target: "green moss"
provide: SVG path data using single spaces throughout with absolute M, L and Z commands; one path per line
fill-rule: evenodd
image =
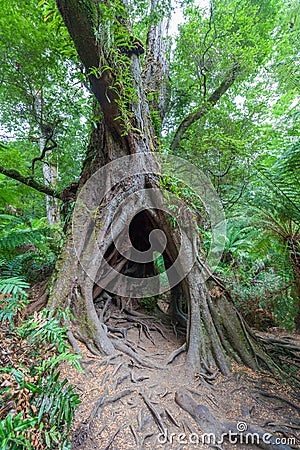
M 88 21 L 94 30 L 98 27 L 98 9 L 97 4 L 95 0 L 80 0 L 77 2 L 79 10 L 86 16 Z

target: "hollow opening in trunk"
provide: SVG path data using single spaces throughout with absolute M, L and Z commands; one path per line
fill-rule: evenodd
M 184 280 L 177 285 L 171 288 L 166 271 L 170 268 L 178 256 L 178 252 L 172 240 L 171 229 L 166 212 L 153 210 L 146 209 L 137 213 L 132 220 L 129 226 L 129 239 L 133 249 L 143 253 L 148 252 L 147 262 L 137 262 L 129 258 L 125 258 L 116 247 L 114 243 L 111 243 L 106 252 L 104 257 L 111 267 L 121 273 L 130 278 L 140 278 L 142 279 L 159 275 L 158 279 L 157 292 L 162 290 L 164 294 L 159 294 L 149 297 L 142 297 L 138 291 L 139 296 L 121 297 L 95 283 L 93 290 L 93 299 L 97 313 L 99 313 L 99 309 L 103 309 L 107 303 L 114 303 L 122 309 L 138 309 L 140 308 L 148 310 L 157 308 L 166 315 L 169 319 L 182 326 L 186 327 L 188 312 L 189 293 Z M 158 234 L 152 233 L 155 229 L 155 233 L 160 230 Z M 99 280 L 101 280 L 101 276 L 99 272 Z M 165 237 L 163 240 L 161 232 Z M 160 222 L 160 226 L 156 225 Z

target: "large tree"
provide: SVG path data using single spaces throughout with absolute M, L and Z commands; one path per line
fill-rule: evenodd
M 57 0 L 57 5 L 87 73 L 92 91 L 98 103 L 100 121 L 92 133 L 77 192 L 77 204 L 88 203 L 75 209 L 65 246 L 59 261 L 48 304 L 53 308 L 63 308 L 69 305 L 74 315 L 77 328 L 77 334 L 92 350 L 112 354 L 116 348 L 125 350 L 125 346 L 107 336 L 107 328 L 95 310 L 94 299 L 102 294 L 105 289 L 110 293 L 121 292 L 113 270 L 141 279 L 140 291 L 146 278 L 156 275 L 154 264 L 148 261 L 138 264 L 131 261 L 127 242 L 128 228 L 131 239 L 131 246 L 142 252 L 149 249 L 149 235 L 156 229 L 162 230 L 166 238 L 166 248 L 162 251 L 166 270 L 173 266 L 183 244 L 187 258 L 203 246 L 194 229 L 191 238 L 174 228 L 167 212 L 157 206 L 164 201 L 160 178 L 155 174 L 157 165 L 155 154 L 160 148 L 158 127 L 154 128 L 152 118 L 163 120 L 167 109 L 168 89 L 168 74 L 166 35 L 169 4 L 151 0 L 152 19 L 148 29 L 145 50 L 141 40 L 133 34 L 130 13 L 134 10 L 128 1 Z M 187 362 L 197 371 L 205 372 L 216 366 L 225 374 L 230 371 L 230 358 L 256 369 L 260 368 L 274 370 L 275 364 L 252 334 L 233 305 L 220 280 L 214 277 L 206 263 L 198 256 L 194 265 L 182 281 L 172 287 L 170 311 L 178 321 L 187 321 Z M 241 47 L 235 41 L 231 59 L 210 86 L 206 72 L 211 59 L 219 57 L 222 39 L 216 32 L 212 8 L 207 18 L 208 28 L 199 61 L 203 92 L 196 109 L 181 119 L 171 145 L 172 149 L 178 148 L 187 129 L 206 114 L 230 88 L 239 76 L 245 76 L 247 57 L 244 53 L 240 56 Z M 139 158 L 133 157 L 129 165 L 122 162 L 124 172 L 116 186 L 109 168 L 96 178 L 100 169 L 122 157 L 137 154 L 146 156 Z M 250 31 L 239 27 L 239 12 L 236 4 L 234 12 L 236 23 L 228 18 L 227 33 L 236 32 L 236 39 L 243 40 L 241 33 Z M 265 15 L 268 2 L 263 2 L 261 6 L 251 2 L 250 16 L 254 24 L 260 23 L 259 14 Z M 128 227 L 130 203 L 124 209 L 122 204 L 130 195 L 141 208 Z M 245 36 L 243 45 L 249 48 L 248 58 L 258 54 L 257 43 L 250 42 Z M 109 187 L 96 209 L 97 183 L 99 190 Z M 146 193 L 150 189 L 156 189 L 156 203 L 151 203 Z M 74 238 L 77 246 L 81 236 L 81 248 L 74 250 Z M 203 281 L 210 274 L 209 290 Z M 264 24 L 268 34 L 274 23 Z M 111 231 L 115 214 L 118 225 Z M 123 304 L 130 300 L 123 295 Z M 162 5 L 168 13 L 162 15 Z M 101 251 L 95 249 L 95 239 Z M 177 267 L 177 275 L 183 268 Z M 173 169 L 180 171 L 179 165 Z M 215 55 L 210 55 L 213 48 Z

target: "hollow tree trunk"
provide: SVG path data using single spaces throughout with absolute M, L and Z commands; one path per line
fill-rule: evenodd
M 141 69 L 138 52 L 128 51 L 128 67 L 135 92 L 133 103 L 127 104 L 128 116 L 122 118 L 122 93 L 110 88 L 114 85 L 116 77 L 110 69 L 101 70 L 101 65 L 109 58 L 93 32 L 101 17 L 93 1 L 62 0 L 57 3 L 82 61 L 90 73 L 90 68 L 100 68 L 96 76 L 94 71 L 90 76 L 91 86 L 103 114 L 101 122 L 92 132 L 86 159 L 79 184 L 76 213 L 71 219 L 64 249 L 57 264 L 55 277 L 52 281 L 49 303 L 49 307 L 63 309 L 70 306 L 74 316 L 78 335 L 94 351 L 112 355 L 115 350 L 114 344 L 107 335 L 105 324 L 98 318 L 94 304 L 95 291 L 100 294 L 102 290 L 113 292 L 123 289 L 113 271 L 123 274 L 130 273 L 136 276 L 130 292 L 133 298 L 147 297 L 147 278 L 140 278 L 141 266 L 130 262 L 130 256 L 134 246 L 140 253 L 149 249 L 149 236 L 154 229 L 162 230 L 166 238 L 166 246 L 163 252 L 166 269 L 174 264 L 183 242 L 188 258 L 200 244 L 195 233 L 193 239 L 179 233 L 170 222 L 168 213 L 159 207 L 165 200 L 156 174 L 155 143 L 148 104 L 145 97 Z M 202 262 L 198 261 L 180 284 L 172 287 L 173 314 L 181 313 L 182 321 L 187 316 L 187 364 L 193 371 L 206 372 L 218 367 L 224 375 L 230 371 L 230 360 L 234 359 L 253 368 L 266 367 L 272 363 L 259 346 L 222 288 L 216 289 L 212 280 L 211 295 L 203 280 Z M 144 160 L 134 160 L 133 165 L 123 165 L 123 179 L 115 186 L 112 174 L 109 169 L 97 178 L 98 170 L 124 156 L 138 154 L 147 155 Z M 96 208 L 93 202 L 102 185 L 108 188 L 105 196 Z M 148 42 L 152 47 L 159 44 L 158 37 L 151 28 Z M 156 189 L 155 208 L 145 190 Z M 138 210 L 138 218 L 131 219 L 131 204 Z M 117 250 L 114 239 L 123 245 L 125 256 Z M 129 229 L 132 243 L 128 245 L 126 226 L 131 222 Z M 81 196 L 84 191 L 87 205 L 81 205 Z M 184 258 L 176 273 L 185 265 Z M 149 88 L 149 71 L 145 76 Z M 158 68 L 157 52 L 153 52 L 156 56 L 155 64 Z M 125 20 L 118 18 L 124 28 Z M 130 123 L 124 130 L 125 120 Z M 84 213 L 90 210 L 88 219 Z M 109 67 L 113 67 L 113 62 L 109 62 Z M 150 59 L 148 48 L 148 64 Z M 163 106 L 161 96 L 159 102 Z M 76 240 L 76 252 L 74 246 Z
M 118 278 L 108 271 L 105 262 L 108 260 L 113 269 L 125 274 L 128 269 L 128 260 L 119 254 L 114 245 L 111 230 L 113 218 L 117 213 L 117 237 L 122 240 L 122 233 L 127 234 L 126 225 L 131 218 L 130 203 L 122 210 L 122 203 L 131 195 L 135 195 L 133 202 L 137 211 L 141 210 L 139 219 L 132 221 L 132 244 L 140 251 L 145 251 L 149 245 L 149 234 L 156 229 L 162 230 L 167 238 L 167 244 L 164 254 L 166 268 L 172 266 L 178 255 L 181 239 L 177 231 L 170 222 L 163 208 L 159 209 L 157 197 L 154 210 L 143 189 L 158 188 L 157 176 L 145 175 L 141 167 L 124 167 L 125 174 L 136 173 L 136 177 L 131 177 L 118 185 L 114 190 L 110 189 L 104 203 L 96 213 L 99 226 L 95 225 L 95 233 L 104 259 L 99 253 L 98 248 L 93 245 L 89 230 L 90 222 L 84 222 L 85 216 L 80 220 L 80 208 L 76 215 L 76 223 L 71 222 L 65 247 L 57 265 L 56 278 L 53 283 L 49 303 L 49 307 L 63 309 L 69 304 L 75 317 L 78 338 L 87 343 L 92 350 L 111 355 L 115 350 L 113 343 L 107 336 L 105 324 L 99 320 L 94 306 L 95 286 L 98 279 L 100 286 L 97 290 L 98 297 L 104 289 L 110 293 L 117 289 Z M 261 349 L 224 291 L 213 288 L 211 294 L 202 279 L 201 266 L 198 262 L 182 282 L 172 288 L 174 309 L 173 314 L 178 319 L 188 317 L 187 338 L 187 366 L 193 371 L 206 372 L 217 366 L 225 375 L 230 372 L 230 363 L 232 359 L 256 369 L 260 367 L 266 369 L 271 362 Z M 92 134 L 88 155 L 80 183 L 84 190 L 95 171 L 104 162 L 109 162 L 109 155 L 113 153 L 121 157 L 129 150 L 113 138 L 103 122 Z M 141 278 L 141 283 L 132 287 L 132 298 L 142 297 L 143 281 L 149 278 Z M 189 254 L 200 243 L 185 239 L 185 252 Z M 151 166 L 155 167 L 155 155 L 148 153 L 146 161 L 151 173 Z M 139 268 L 131 265 L 130 269 L 135 277 L 139 277 Z M 82 249 L 74 249 L 74 238 L 78 241 L 82 240 Z M 138 138 L 133 148 L 140 148 Z M 88 194 L 93 198 L 95 192 L 91 189 Z M 86 273 L 82 266 L 90 268 Z M 97 190 L 97 184 L 93 183 L 94 189 Z M 94 151 L 94 158 L 89 158 Z M 161 203 L 165 198 L 161 195 Z M 86 258 L 90 261 L 82 263 Z

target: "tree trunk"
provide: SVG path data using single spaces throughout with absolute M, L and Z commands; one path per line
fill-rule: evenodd
M 171 288 L 172 299 L 170 313 L 183 324 L 187 318 L 187 366 L 194 372 L 208 372 L 217 367 L 224 375 L 229 373 L 231 359 L 255 369 L 271 369 L 272 362 L 264 353 L 232 303 L 225 290 L 217 286 L 211 281 L 211 293 L 204 282 L 203 263 L 197 259 L 195 264 L 191 265 L 192 255 L 200 244 L 192 222 L 193 218 L 186 210 L 181 211 L 185 217 L 176 216 L 176 221 L 185 224 L 178 230 L 170 220 L 171 209 L 166 205 L 165 198 L 160 188 L 155 154 L 149 153 L 124 157 L 127 151 L 120 142 L 114 140 L 104 122 L 93 131 L 87 158 L 80 182 L 80 188 L 65 247 L 57 265 L 56 278 L 52 285 L 49 307 L 62 309 L 69 305 L 76 320 L 77 336 L 95 352 L 111 354 L 115 351 L 113 342 L 108 338 L 105 325 L 97 315 L 93 300 L 105 292 L 123 300 L 144 298 L 160 292 L 156 274 L 149 260 L 135 264 L 133 254 L 135 249 L 140 252 L 150 251 L 150 260 L 156 250 L 163 254 Z M 111 168 L 112 163 L 108 157 L 112 154 L 118 154 L 121 171 L 121 182 Z M 164 232 L 166 247 L 159 234 L 153 239 L 152 232 L 158 229 Z M 100 194 L 104 185 L 108 192 L 104 197 Z M 185 277 L 184 267 L 192 267 Z M 133 148 L 140 148 L 137 139 Z M 177 258 L 183 246 L 184 254 Z M 154 198 L 146 193 L 153 190 Z M 89 157 L 94 149 L 94 158 Z M 103 167 L 103 161 L 109 164 Z M 120 182 L 113 188 L 116 181 Z
M 298 310 L 297 314 L 295 318 L 295 327 L 297 332 L 300 332 L 300 235 L 291 235 L 288 240 L 288 244 L 290 252 L 290 258 L 293 269 L 295 282 L 294 280 L 295 290 L 298 301 Z
M 113 355 L 116 345 L 108 338 L 106 326 L 96 312 L 94 298 L 105 291 L 124 300 L 142 298 L 159 292 L 158 279 L 153 268 L 153 251 L 160 251 L 163 255 L 171 289 L 171 312 L 183 322 L 187 319 L 187 365 L 192 371 L 209 372 L 217 368 L 224 374 L 229 373 L 231 359 L 254 368 L 272 369 L 272 361 L 263 351 L 237 311 L 223 288 L 211 280 L 210 293 L 204 282 L 210 269 L 203 270 L 204 263 L 197 255 L 200 244 L 194 225 L 195 220 L 186 207 L 181 209 L 181 203 L 175 204 L 177 214 L 175 222 L 181 220 L 181 230 L 177 229 L 170 217 L 172 210 L 161 187 L 155 143 L 148 104 L 145 97 L 138 51 L 127 50 L 127 60 L 122 57 L 119 63 L 129 74 L 134 93 L 131 103 L 126 95 L 126 86 L 117 91 L 115 83 L 119 76 L 113 73 L 114 61 L 107 61 L 110 57 L 93 32 L 99 20 L 98 11 L 93 1 L 59 0 L 58 5 L 79 54 L 90 75 L 91 86 L 103 114 L 101 122 L 92 132 L 86 159 L 79 184 L 76 204 L 70 224 L 64 249 L 58 262 L 50 293 L 49 304 L 51 308 L 65 309 L 69 305 L 74 316 L 78 337 L 86 343 L 92 351 Z M 127 26 L 125 19 L 117 17 L 121 27 Z M 152 48 L 160 43 L 149 38 Z M 174 176 L 178 175 L 180 167 L 173 167 Z M 101 65 L 106 63 L 111 69 L 101 69 Z M 185 272 L 194 257 L 195 263 Z M 155 35 L 151 29 L 150 37 Z M 207 206 L 213 210 L 215 205 Z
M 58 200 L 51 196 L 46 195 L 46 212 L 48 221 L 50 225 L 53 225 L 60 222 L 59 213 L 59 207 Z M 45 186 L 50 186 L 51 188 L 55 188 L 58 176 L 57 169 L 49 164 L 44 162 L 43 165 L 43 171 Z

